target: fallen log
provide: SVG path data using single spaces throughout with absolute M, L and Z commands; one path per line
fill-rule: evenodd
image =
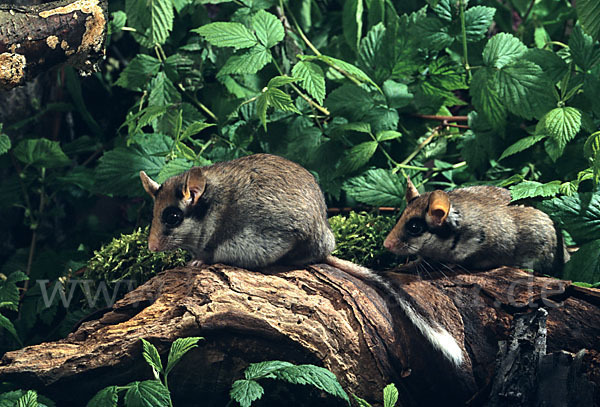
M 589 398 L 599 404 L 600 368 L 600 295 L 598 290 L 575 287 L 568 282 L 532 275 L 520 270 L 507 267 L 485 272 L 453 274 L 425 281 L 410 275 L 389 273 L 389 277 L 411 295 L 424 311 L 441 323 L 465 349 L 466 361 L 460 368 L 454 367 L 429 345 L 397 307 L 387 301 L 390 296 L 341 271 L 326 265 L 315 265 L 305 269 L 263 274 L 220 265 L 198 268 L 180 268 L 164 272 L 129 293 L 100 318 L 84 323 L 65 339 L 28 347 L 5 354 L 0 363 L 0 380 L 39 390 L 62 405 L 83 405 L 102 387 L 151 378 L 151 371 L 142 359 L 140 337 L 149 340 L 165 355 L 171 342 L 179 337 L 204 336 L 201 346 L 188 353 L 170 375 L 169 382 L 176 406 L 222 404 L 227 402 L 230 385 L 249 363 L 267 360 L 280 360 L 324 366 L 334 372 L 345 389 L 371 402 L 381 402 L 383 386 L 393 381 L 400 389 L 400 405 L 481 405 L 488 401 L 492 390 L 509 406 L 514 397 L 497 384 L 507 382 L 497 373 L 510 371 L 515 352 L 526 356 L 527 341 L 521 341 L 523 329 L 513 329 L 512 325 L 519 315 L 535 312 L 543 306 L 546 311 L 545 330 L 538 329 L 539 319 L 532 318 L 535 332 L 543 332 L 535 341 L 547 341 L 542 353 L 580 354 L 572 359 L 577 362 L 573 382 L 596 391 Z M 510 343 L 510 352 L 499 352 L 499 342 L 504 343 Z M 553 390 L 547 383 L 542 383 L 547 394 Z M 540 392 L 534 383 L 529 392 Z

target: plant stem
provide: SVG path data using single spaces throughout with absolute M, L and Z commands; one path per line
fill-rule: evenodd
M 181 83 L 178 83 L 178 87 L 186 97 L 202 110 L 216 122 L 218 122 L 218 117 L 207 107 L 202 103 L 199 101 L 194 97 L 188 94 L 188 93 Z
M 311 42 L 306 36 L 294 16 L 289 9 L 287 10 L 296 30 L 301 38 L 305 43 L 312 51 L 315 55 L 319 56 L 323 55 L 319 51 Z M 286 8 L 282 0 L 280 0 L 280 7 L 283 13 L 285 12 Z M 284 18 L 285 16 L 287 19 L 287 15 L 284 14 Z
M 468 121 L 468 116 L 446 116 L 430 115 L 420 114 L 416 114 L 413 116 L 417 117 L 430 120 L 446 121 L 453 122 L 464 121 Z
M 467 40 L 466 35 L 465 10 L 465 0 L 460 0 L 460 9 L 461 31 L 463 51 L 463 56 L 465 69 L 467 73 L 467 78 L 470 83 L 471 77 L 471 73 L 469 64 L 468 59 Z
M 399 164 L 401 165 L 405 165 L 409 162 L 428 144 L 438 135 L 439 135 L 439 130 L 440 130 L 442 126 L 441 125 L 436 127 L 426 139 L 420 143 L 414 151 L 404 160 Z

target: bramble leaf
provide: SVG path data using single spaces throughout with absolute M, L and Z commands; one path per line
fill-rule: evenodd
M 362 203 L 373 206 L 386 206 L 399 207 L 403 205 L 405 189 L 398 175 L 392 174 L 390 170 L 378 168 L 379 169 L 371 169 L 358 176 L 351 178 L 344 183 L 343 188 L 347 194 L 356 200 Z
M 274 15 L 263 10 L 261 10 L 256 13 L 252 19 L 252 26 L 260 43 L 267 48 L 271 48 L 283 39 L 285 34 L 283 25 L 279 19 Z
M 250 48 L 259 44 L 254 34 L 247 29 L 243 24 L 235 22 L 213 22 L 192 30 L 190 30 L 202 36 L 210 43 L 218 47 L 232 47 L 236 49 Z
M 322 104 L 325 97 L 326 90 L 325 85 L 325 77 L 323 71 L 317 64 L 307 61 L 301 61 L 296 64 L 292 70 L 292 75 L 301 81 L 301 86 L 320 104 Z
M 231 399 L 239 403 L 241 407 L 250 407 L 253 401 L 261 398 L 264 393 L 264 389 L 260 384 L 253 380 L 245 380 L 241 379 L 234 382 L 230 391 L 230 395 Z

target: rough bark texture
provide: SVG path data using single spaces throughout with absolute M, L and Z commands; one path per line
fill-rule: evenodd
M 29 347 L 6 354 L 0 362 L 0 379 L 40 390 L 63 405 L 81 405 L 102 387 L 151 378 L 151 373 L 141 356 L 140 337 L 155 343 L 164 356 L 174 338 L 189 336 L 205 336 L 200 347 L 191 351 L 171 374 L 169 381 L 177 405 L 223 405 L 232 382 L 239 377 L 248 363 L 276 359 L 324 366 L 335 373 L 346 390 L 373 402 L 381 401 L 381 389 L 392 380 L 399 386 L 401 405 L 462 405 L 470 400 L 473 405 L 523 405 L 523 399 L 538 405 L 545 399 L 536 394 L 564 390 L 558 386 L 552 386 L 553 380 L 565 381 L 590 395 L 585 400 L 599 403 L 600 367 L 600 304 L 598 291 L 571 286 L 568 282 L 533 276 L 523 271 L 507 268 L 472 274 L 455 274 L 431 280 L 422 280 L 409 275 L 389 274 L 396 284 L 400 284 L 426 312 L 446 327 L 464 346 L 467 362 L 456 370 L 428 345 L 397 307 L 386 302 L 388 296 L 339 270 L 323 265 L 271 274 L 262 274 L 214 264 L 200 269 L 181 268 L 164 272 L 128 294 L 99 319 L 86 322 L 64 340 Z M 517 382 L 514 375 L 521 372 L 532 379 L 520 390 L 528 393 L 517 398 L 505 384 Z M 529 366 L 530 372 L 518 366 Z M 541 363 L 531 363 L 536 357 Z
M 72 2 L 62 0 L 30 7 L 0 4 L 0 90 L 12 88 L 23 84 L 40 72 L 65 62 L 79 69 L 82 74 L 89 74 L 96 70 L 98 62 L 104 57 L 104 43 L 106 35 L 107 11 L 107 0 L 79 0 Z

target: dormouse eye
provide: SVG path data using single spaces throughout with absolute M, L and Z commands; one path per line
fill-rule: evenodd
M 184 217 L 182 210 L 176 207 L 172 206 L 165 209 L 162 213 L 161 219 L 162 223 L 170 227 L 175 227 L 179 226 L 182 222 Z
M 426 224 L 424 220 L 420 218 L 413 218 L 408 221 L 405 226 L 406 233 L 412 236 L 418 236 L 425 232 L 427 228 Z

